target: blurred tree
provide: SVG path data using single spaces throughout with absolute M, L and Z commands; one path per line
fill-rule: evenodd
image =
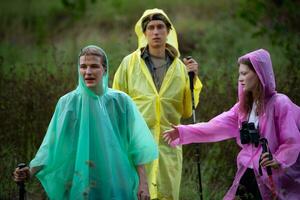
M 77 16 L 79 16 L 83 14 L 84 13 L 85 13 L 87 7 L 88 1 L 86 0 L 61 0 L 63 5 L 66 9 L 68 9 L 74 14 Z M 95 0 L 90 0 L 91 3 L 95 3 L 97 1 Z
M 285 55 L 290 60 L 284 71 L 287 73 L 283 80 L 278 80 L 279 84 L 278 85 L 281 90 L 291 96 L 296 102 L 300 102 L 300 80 L 296 77 L 300 77 L 300 68 L 299 70 L 300 62 L 300 39 L 299 35 L 300 31 L 300 14 L 299 10 L 300 4 L 300 0 L 254 0 L 250 1 L 243 1 L 241 4 L 241 8 L 238 16 L 258 27 L 258 31 L 252 36 L 260 36 L 265 35 L 270 38 L 273 44 L 281 46 Z M 283 86 L 288 85 L 288 88 Z

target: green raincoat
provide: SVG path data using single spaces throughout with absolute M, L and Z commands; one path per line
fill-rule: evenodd
M 30 167 L 43 167 L 36 175 L 41 182 L 50 199 L 60 200 L 65 199 L 77 199 L 130 200 L 137 199 L 137 191 L 139 182 L 139 178 L 135 166 L 144 164 L 157 158 L 158 154 L 157 147 L 149 130 L 145 122 L 130 97 L 124 93 L 107 88 L 108 78 L 108 69 L 100 83 L 102 87 L 102 95 L 97 95 L 86 87 L 83 78 L 79 72 L 79 85 L 75 90 L 65 95 L 59 99 L 53 116 L 42 144 L 35 157 L 30 163 Z M 97 48 L 105 54 L 99 47 L 93 46 Z
M 167 38 L 167 48 L 176 55 L 165 76 L 161 87 L 158 92 L 156 88 L 150 72 L 141 56 L 141 49 L 147 46 L 147 41 L 143 33 L 141 23 L 142 19 L 149 14 L 160 13 L 169 19 L 161 9 L 154 9 L 150 10 L 146 10 L 143 15 L 136 24 L 135 29 L 138 39 L 138 49 L 134 52 L 124 58 L 117 71 L 114 78 L 113 88 L 126 92 L 134 100 L 147 123 L 159 147 L 159 158 L 151 163 L 147 168 L 148 181 L 151 195 L 151 198 L 168 199 L 179 200 L 179 194 L 182 166 L 182 147 L 170 148 L 164 141 L 162 137 L 163 131 L 170 129 L 172 124 L 179 125 L 181 117 L 190 117 L 192 113 L 191 94 L 189 86 L 189 78 L 185 66 L 179 58 L 180 54 L 178 50 L 178 46 L 176 32 L 173 24 Z M 195 104 L 197 105 L 202 85 L 198 77 L 194 83 Z

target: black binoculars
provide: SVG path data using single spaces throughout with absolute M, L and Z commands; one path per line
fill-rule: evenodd
M 255 147 L 258 147 L 259 143 L 260 136 L 259 133 L 258 129 L 256 129 L 254 123 L 250 122 L 249 124 L 247 121 L 243 121 L 245 122 L 242 122 L 242 126 L 240 130 L 240 135 L 241 143 L 244 144 L 248 144 L 250 143 L 255 145 Z

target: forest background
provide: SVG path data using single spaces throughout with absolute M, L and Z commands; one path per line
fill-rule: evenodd
M 15 199 L 17 195 L 17 186 L 12 180 L 12 172 L 18 163 L 23 162 L 29 163 L 35 154 L 43 138 L 59 97 L 77 87 L 77 56 L 80 49 L 89 44 L 99 45 L 108 53 L 110 67 L 110 86 L 115 72 L 123 57 L 137 49 L 137 39 L 133 29 L 135 24 L 146 8 L 162 8 L 168 15 L 177 30 L 180 49 L 182 56 L 192 55 L 200 64 L 199 75 L 204 85 L 199 105 L 196 111 L 197 121 L 206 121 L 217 114 L 227 110 L 237 101 L 237 59 L 240 55 L 259 48 L 267 49 L 271 55 L 277 83 L 277 91 L 287 94 L 295 103 L 300 104 L 300 22 L 300 0 L 219 0 L 215 1 L 197 0 L 154 0 L 150 1 L 132 0 L 13 0 L 1 2 L 0 15 L 0 161 L 0 199 Z M 204 195 L 205 199 L 221 199 L 230 185 L 236 169 L 235 157 L 239 149 L 234 140 L 211 144 L 200 144 L 201 167 Z M 181 200 L 197 199 L 197 170 L 194 155 L 194 145 L 183 146 L 184 154 L 183 176 L 181 186 Z M 29 199 L 47 199 L 38 181 L 35 179 L 27 184 Z M 182 123 L 191 123 L 190 118 Z

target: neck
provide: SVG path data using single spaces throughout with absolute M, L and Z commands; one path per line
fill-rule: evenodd
M 97 95 L 102 95 L 103 93 L 103 88 L 101 86 L 97 86 L 89 89 L 92 91 Z
M 151 48 L 149 45 L 149 51 L 150 55 L 156 57 L 161 58 L 165 58 L 165 53 L 166 55 L 165 51 L 165 47 L 157 48 Z

